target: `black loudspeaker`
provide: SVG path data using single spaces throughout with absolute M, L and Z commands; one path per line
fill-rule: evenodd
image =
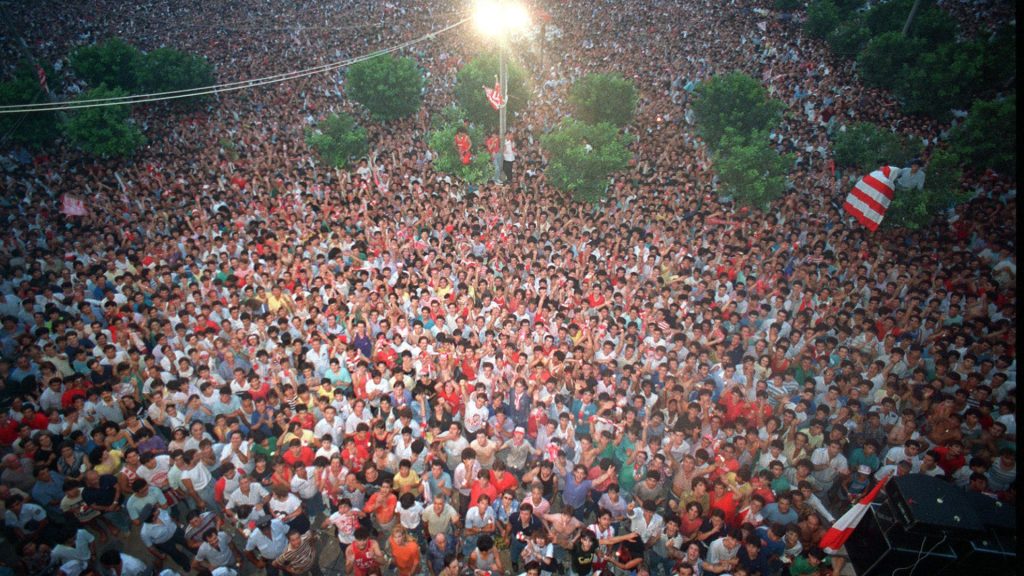
M 941 535 L 920 534 L 907 531 L 897 522 L 895 517 L 885 504 L 872 505 L 846 543 L 846 550 L 857 576 L 888 576 L 901 569 L 908 569 L 916 563 L 915 574 L 939 575 L 958 562 L 959 556 L 952 543 Z
M 983 576 L 1015 573 L 1016 527 L 1015 509 L 986 496 L 968 493 L 945 482 L 925 475 L 915 474 L 892 479 L 886 486 L 884 501 L 874 503 L 845 544 L 851 563 L 858 576 L 904 574 L 925 574 L 929 576 Z

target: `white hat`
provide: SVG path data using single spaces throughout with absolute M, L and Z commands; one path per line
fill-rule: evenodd
M 525 430 L 523 427 L 519 426 L 517 427 L 515 427 L 514 432 L 515 433 L 525 434 Z
M 858 466 L 857 471 L 858 473 L 866 475 L 870 475 L 871 473 L 871 468 L 867 465 L 862 464 Z

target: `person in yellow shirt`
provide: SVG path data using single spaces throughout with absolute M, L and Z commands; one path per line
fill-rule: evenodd
M 407 459 L 400 460 L 398 472 L 393 476 L 393 488 L 399 496 L 409 492 L 415 496 L 419 496 L 421 489 L 421 480 L 417 473 L 411 469 L 411 462 Z

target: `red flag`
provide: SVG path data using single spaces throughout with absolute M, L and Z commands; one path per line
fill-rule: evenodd
M 893 182 L 897 175 L 899 169 L 891 166 L 883 166 L 860 179 L 848 195 L 844 204 L 844 209 L 862 224 L 873 232 L 878 228 L 892 199 L 894 187 Z
M 499 82 L 496 79 L 495 85 L 493 89 L 488 88 L 485 86 L 483 87 L 488 101 L 495 110 L 499 110 L 504 104 L 502 97 L 501 87 Z
M 62 194 L 62 205 L 61 212 L 68 216 L 85 216 L 87 213 L 83 200 L 70 194 Z
M 867 494 L 856 504 L 833 524 L 819 542 L 819 547 L 832 555 L 841 547 L 853 532 L 878 494 L 881 489 L 889 480 L 890 476 L 886 476 Z
M 48 92 L 47 78 L 44 70 L 41 66 L 37 65 L 37 75 L 39 82 L 40 87 L 43 91 Z

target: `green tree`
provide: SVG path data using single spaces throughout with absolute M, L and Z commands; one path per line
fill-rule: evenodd
M 803 6 L 803 2 L 800 0 L 775 0 L 775 9 L 781 12 L 791 12 L 795 11 L 799 9 Z
M 498 112 L 493 109 L 485 96 L 484 87 L 493 87 L 499 71 L 499 59 L 497 53 L 488 53 L 476 57 L 459 70 L 454 90 L 456 98 L 470 122 L 488 131 L 497 131 L 499 122 Z M 526 107 L 529 101 L 528 76 L 521 66 L 506 58 L 509 78 L 508 87 L 507 118 L 511 121 L 515 114 Z
M 617 73 L 591 73 L 574 84 L 569 97 L 577 118 L 585 122 L 594 124 L 606 121 L 618 127 L 623 127 L 632 121 L 637 101 L 637 93 L 634 83 Z
M 718 149 L 722 138 L 731 127 L 735 132 L 734 137 L 754 137 L 756 133 L 769 131 L 780 120 L 784 104 L 780 101 L 770 98 L 766 89 L 754 78 L 739 72 L 733 72 L 728 74 L 716 76 L 700 84 L 696 90 L 698 97 L 693 106 L 699 130 L 705 140 L 712 149 Z
M 136 75 L 140 88 L 147 92 L 163 92 L 195 89 L 215 84 L 214 68 L 205 57 L 170 48 L 158 48 L 148 53 L 137 62 Z
M 89 107 L 77 110 L 70 114 L 63 126 L 65 135 L 71 143 L 87 153 L 101 157 L 130 157 L 146 140 L 140 129 L 131 120 L 131 108 L 127 105 Z M 108 88 L 103 84 L 78 97 L 76 102 L 127 96 L 127 92 L 117 88 Z
M 137 48 L 120 38 L 111 38 L 102 42 L 77 48 L 71 52 L 69 59 L 71 65 L 77 76 L 85 80 L 90 86 L 95 87 L 106 84 L 108 88 L 114 88 L 132 91 L 138 86 L 136 74 L 139 62 L 143 59 L 143 55 Z
M 807 8 L 807 16 L 804 25 L 804 32 L 809 36 L 814 38 L 825 39 L 838 27 L 842 18 L 839 9 L 832 0 L 817 0 L 810 3 Z
M 983 67 L 983 57 L 981 47 L 975 43 L 947 43 L 932 51 L 920 55 L 916 62 L 895 79 L 894 89 L 906 112 L 913 114 L 925 114 L 941 120 L 948 118 L 952 109 L 966 108 L 980 87 Z
M 773 200 L 781 196 L 786 188 L 789 169 L 793 164 L 795 157 L 791 154 L 780 155 L 770 144 L 765 132 L 757 133 L 753 138 L 730 130 L 722 139 L 722 145 L 714 156 L 714 165 L 718 178 L 718 192 L 721 196 L 732 198 L 737 204 L 763 210 L 767 210 Z
M 545 173 L 546 180 L 557 188 L 570 193 L 578 201 L 597 202 L 604 198 L 609 175 L 626 167 L 630 157 L 629 145 L 633 141 L 633 137 L 622 134 L 611 123 L 587 124 L 571 118 L 566 118 L 551 132 L 541 137 L 541 145 L 549 160 Z
M 975 166 L 979 170 L 989 168 L 1015 179 L 1016 171 L 1016 94 L 998 100 L 984 101 L 975 101 L 965 122 L 954 130 L 951 139 L 953 149 L 966 161 Z
M 983 52 L 982 84 L 984 91 L 1001 92 L 1013 86 L 1016 79 L 1016 36 L 1014 27 L 1007 25 L 995 31 L 989 38 L 976 41 Z
M 882 225 L 888 227 L 902 227 L 912 229 L 918 229 L 927 225 L 941 212 L 967 200 L 970 195 L 963 190 L 961 183 L 962 175 L 960 158 L 952 151 L 941 149 L 934 152 L 925 169 L 926 173 L 925 186 L 920 190 L 915 189 L 909 190 L 899 189 L 894 192 L 892 202 L 886 212 Z
M 481 184 L 493 177 L 494 171 L 489 154 L 484 146 L 485 134 L 478 126 L 469 126 L 467 130 L 472 144 L 472 158 L 469 164 L 463 164 L 461 157 L 455 145 L 455 136 L 458 128 L 464 126 L 465 111 L 451 105 L 435 117 L 431 131 L 428 137 L 428 144 L 434 155 L 432 163 L 435 170 L 455 177 L 470 184 Z
M 832 148 L 835 162 L 839 167 L 856 169 L 862 171 L 869 171 L 883 165 L 905 166 L 913 158 L 920 153 L 920 143 L 869 122 L 857 122 L 835 136 Z
M 878 87 L 888 87 L 908 68 L 914 65 L 920 53 L 926 49 L 926 42 L 920 38 L 905 37 L 899 32 L 887 32 L 871 39 L 857 57 L 858 67 L 862 78 L 867 84 Z
M 0 137 L 8 135 L 12 143 L 38 147 L 56 138 L 59 134 L 58 115 L 54 112 L 31 112 L 16 114 L 0 114 Z M 48 101 L 48 97 L 41 87 L 34 66 L 26 62 L 22 62 L 11 79 L 0 84 L 0 105 L 7 106 L 44 103 Z M 46 73 L 48 77 L 52 77 L 52 70 Z M 0 141 L 0 146 L 8 143 Z
M 870 33 L 863 25 L 862 18 L 851 15 L 829 34 L 827 39 L 831 52 L 835 55 L 853 59 L 864 47 L 871 37 Z
M 322 160 L 333 166 L 340 168 L 345 168 L 350 160 L 366 154 L 368 147 L 366 130 L 358 125 L 350 114 L 338 113 L 327 116 L 317 127 L 307 130 L 306 143 L 313 148 Z
M 377 57 L 354 64 L 347 71 L 346 85 L 350 96 L 369 110 L 375 119 L 384 121 L 410 116 L 418 110 L 422 101 L 422 92 L 425 82 L 423 72 L 413 59 L 406 57 L 395 57 L 389 54 Z

